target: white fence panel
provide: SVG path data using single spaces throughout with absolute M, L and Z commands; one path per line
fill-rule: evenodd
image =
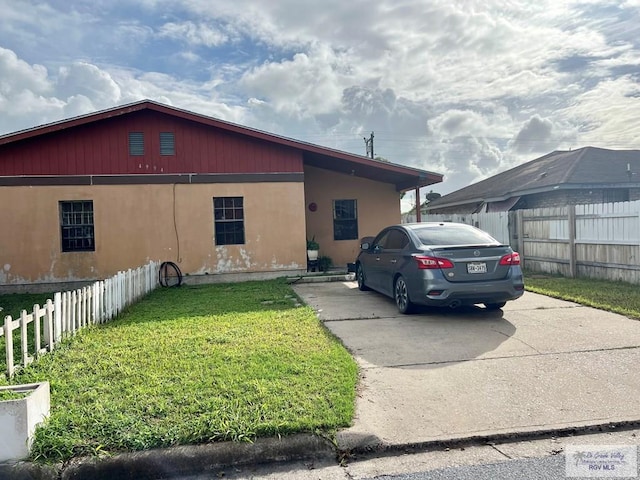
M 17 369 L 26 367 L 39 356 L 54 349 L 57 343 L 67 336 L 75 334 L 79 330 L 95 323 L 102 323 L 114 318 L 125 308 L 158 286 L 158 276 L 159 262 L 151 262 L 137 269 L 118 273 L 110 278 L 73 291 L 57 292 L 53 295 L 53 301 L 48 299 L 44 306 L 34 305 L 32 312 L 22 311 L 19 319 L 13 320 L 10 316 L 6 316 L 0 332 L 0 337 L 4 336 L 7 377 L 11 378 Z M 16 364 L 13 331 L 20 329 L 20 339 L 21 355 L 20 364 Z M 33 355 L 29 355 L 29 331 L 28 326 L 33 322 Z
M 583 243 L 626 244 L 640 244 L 640 201 L 604 204 L 576 205 L 576 241 Z
M 488 233 L 502 243 L 506 244 L 510 244 L 509 225 L 509 216 L 508 212 L 485 212 L 487 213 L 464 214 L 428 214 L 423 217 L 424 221 L 434 222 L 452 222 L 469 224 L 481 229 Z

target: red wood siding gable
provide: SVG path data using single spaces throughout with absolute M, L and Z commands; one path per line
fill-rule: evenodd
M 0 176 L 41 175 L 83 175 L 182 174 L 303 173 L 303 155 L 301 150 L 208 125 L 149 109 L 143 109 L 116 116 L 107 117 L 61 129 L 51 129 L 42 133 L 0 145 Z M 129 155 L 129 132 L 142 132 L 144 137 L 144 155 Z M 173 132 L 175 147 L 174 155 L 160 155 L 160 132 Z

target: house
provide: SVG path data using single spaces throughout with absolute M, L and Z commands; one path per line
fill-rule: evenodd
M 313 237 L 320 243 L 320 254 L 332 257 L 334 265 L 345 265 L 357 256 L 360 237 L 373 234 L 388 224 L 400 222 L 400 192 L 442 182 L 442 175 L 301 142 L 146 100 L 18 132 L 0 136 L 0 291 L 36 290 L 49 291 L 110 276 L 115 272 L 144 264 L 150 260 L 173 261 L 179 266 L 188 282 L 227 280 L 279 276 L 306 271 L 306 239 Z
M 592 203 L 605 203 L 631 201 L 640 199 L 640 150 L 611 150 L 589 147 L 576 150 L 554 152 L 511 169 L 451 193 L 429 203 L 426 209 L 428 213 L 459 214 L 504 211 Z

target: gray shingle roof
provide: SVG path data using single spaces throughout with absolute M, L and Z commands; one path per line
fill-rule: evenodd
M 580 149 L 569 151 L 556 151 L 451 193 L 429 203 L 428 209 L 432 209 L 469 203 L 500 201 L 516 196 L 553 190 L 557 188 L 604 187 L 618 186 L 623 183 L 640 183 L 640 150 L 610 150 L 592 147 L 585 147 Z M 633 175 L 629 175 L 627 169 L 628 164 Z

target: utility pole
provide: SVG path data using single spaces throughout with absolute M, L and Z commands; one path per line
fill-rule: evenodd
M 374 143 L 373 145 L 374 138 L 374 134 L 372 131 L 369 139 L 365 138 L 364 136 L 364 140 L 366 148 L 366 155 L 370 157 L 372 160 L 374 157 Z

